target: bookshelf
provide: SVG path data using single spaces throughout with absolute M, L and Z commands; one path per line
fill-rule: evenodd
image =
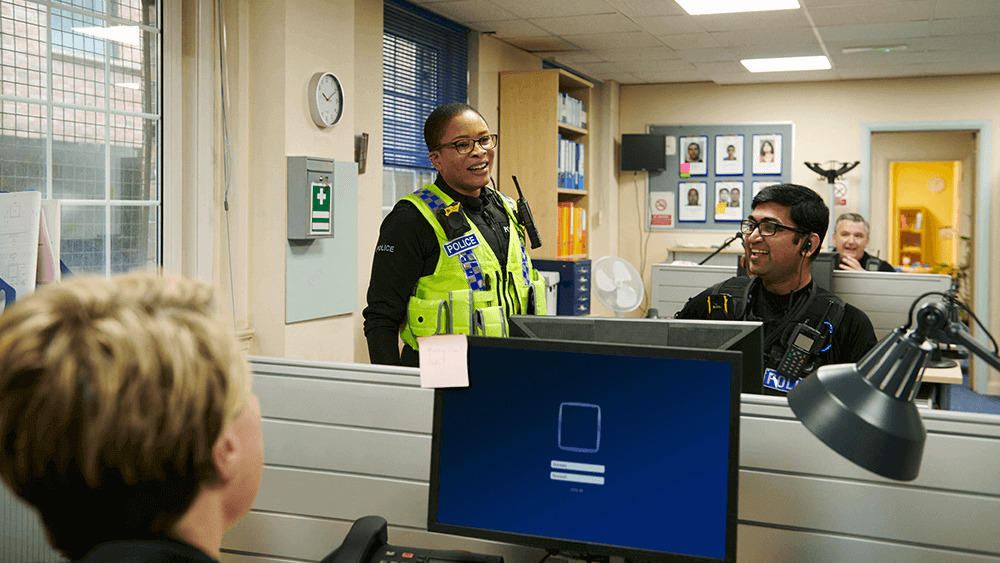
M 498 166 L 499 188 L 509 196 L 517 198 L 517 191 L 510 176 L 516 175 L 521 188 L 531 207 L 534 219 L 542 240 L 542 247 L 531 251 L 532 258 L 549 259 L 585 259 L 588 254 L 585 246 L 565 255 L 558 250 L 560 204 L 571 204 L 586 216 L 592 166 L 589 123 L 578 126 L 560 121 L 560 94 L 564 94 L 581 103 L 585 111 L 590 112 L 593 84 L 561 69 L 545 70 L 500 72 L 500 92 Z M 582 189 L 560 187 L 560 137 L 579 144 L 583 163 Z
M 928 239 L 928 233 L 932 232 L 930 223 L 933 219 L 933 215 L 925 207 L 899 207 L 896 212 L 895 233 L 893 248 L 893 264 L 907 266 L 918 263 L 927 264 L 933 264 L 933 255 L 931 243 Z

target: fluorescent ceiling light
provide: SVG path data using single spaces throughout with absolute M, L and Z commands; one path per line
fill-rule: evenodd
M 138 26 L 113 26 L 109 27 L 74 27 L 72 31 L 98 37 L 136 46 L 140 46 L 140 30 Z
M 717 14 L 793 9 L 800 8 L 798 0 L 675 0 L 689 15 Z
M 826 56 L 806 56 L 802 57 L 791 57 L 759 59 L 746 59 L 740 61 L 751 73 L 815 70 L 823 70 L 831 68 L 831 64 Z
M 863 52 L 889 52 L 907 50 L 907 45 L 893 45 L 891 46 L 875 46 L 853 47 L 846 47 L 842 49 L 842 54 L 849 54 Z

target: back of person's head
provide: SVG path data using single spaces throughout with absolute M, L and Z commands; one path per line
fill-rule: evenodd
M 835 226 L 834 224 L 835 229 L 839 226 L 842 221 L 848 221 L 862 224 L 866 234 L 870 232 L 869 224 L 860 214 L 847 212 L 849 213 L 841 213 L 836 219 Z
M 0 476 L 18 496 L 38 508 L 52 545 L 73 560 L 82 557 L 97 543 L 117 539 L 136 539 L 165 534 L 188 511 L 202 486 L 211 486 L 219 477 L 213 458 L 213 445 L 249 395 L 249 369 L 230 327 L 214 315 L 214 292 L 204 282 L 139 273 L 107 278 L 76 278 L 46 287 L 14 303 L 0 315 Z
M 765 187 L 753 199 L 750 209 L 755 209 L 758 205 L 771 202 L 789 208 L 789 216 L 797 227 L 817 234 L 820 242 L 813 248 L 821 248 L 826 233 L 829 226 L 829 211 L 821 196 L 808 187 L 789 183 L 784 183 Z M 793 241 L 796 242 L 801 238 L 797 232 Z M 815 257 L 817 253 L 812 253 L 811 257 Z
M 478 115 L 482 119 L 482 115 L 474 108 L 468 104 L 457 102 L 452 102 L 441 105 L 434 109 L 425 121 L 424 128 L 424 135 L 425 143 L 429 152 L 440 146 L 444 132 L 448 125 L 454 117 L 470 111 Z

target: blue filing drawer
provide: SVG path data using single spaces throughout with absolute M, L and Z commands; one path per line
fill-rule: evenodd
M 560 281 L 558 287 L 558 299 L 557 315 L 588 315 L 590 311 L 591 277 L 591 260 L 586 259 L 578 260 L 532 260 L 534 268 L 540 271 L 549 271 L 560 272 Z

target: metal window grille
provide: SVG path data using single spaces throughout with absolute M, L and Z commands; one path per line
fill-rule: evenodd
M 0 5 L 0 191 L 40 190 L 45 198 L 61 199 L 61 259 L 73 273 L 109 274 L 160 265 L 161 261 L 161 155 L 160 87 L 161 51 L 160 6 L 156 0 L 1 0 Z

